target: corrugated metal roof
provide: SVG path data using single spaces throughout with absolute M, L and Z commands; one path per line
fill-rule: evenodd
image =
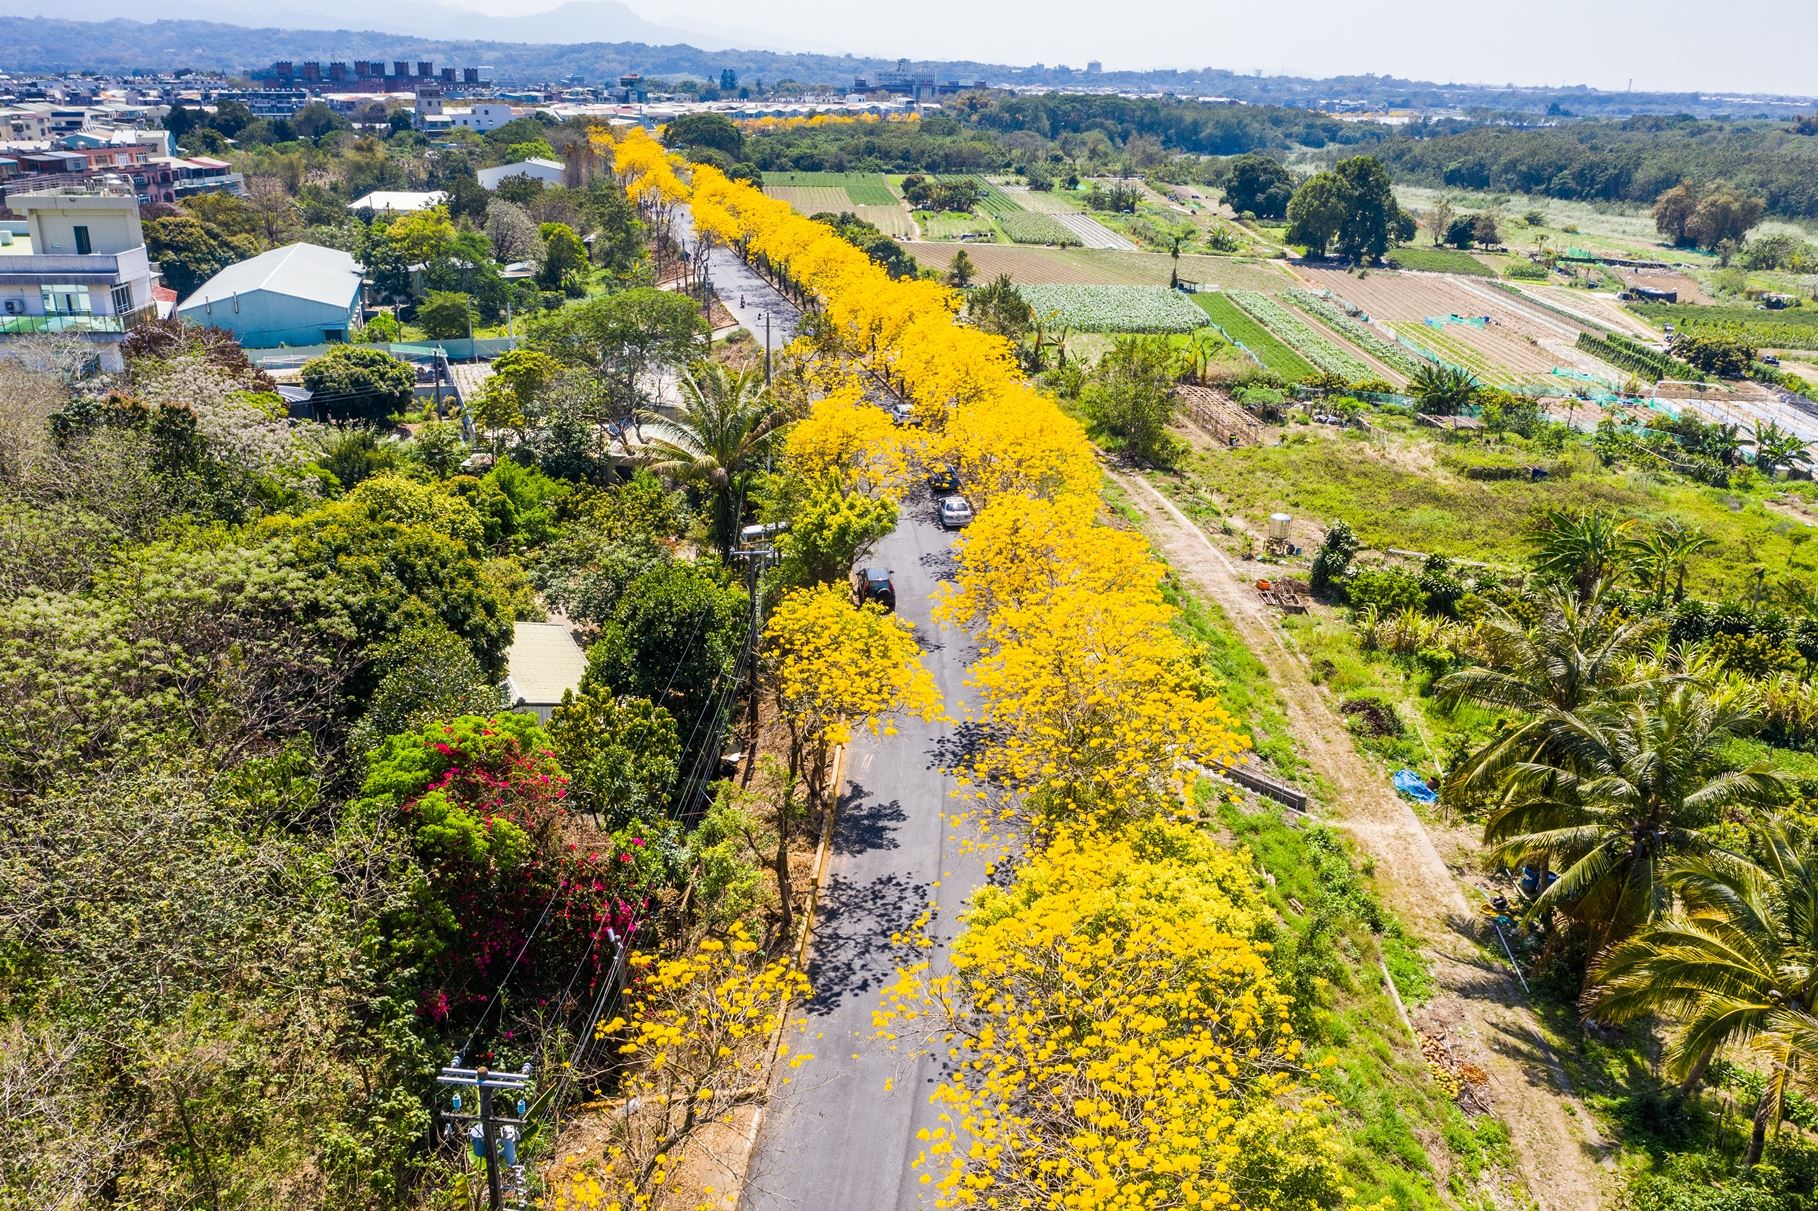
M 430 208 L 447 200 L 447 194 L 443 191 L 414 192 L 410 191 L 374 191 L 348 204 L 347 210 L 368 210 L 397 213 L 411 212 Z
M 264 291 L 346 309 L 361 283 L 362 269 L 350 254 L 338 250 L 299 242 L 278 248 L 221 270 L 178 306 L 179 314 L 213 303 L 217 307 L 231 303 L 235 295 Z
M 565 691 L 578 690 L 587 666 L 586 655 L 564 625 L 521 621 L 514 624 L 514 638 L 507 655 L 507 693 L 511 706 L 543 706 L 559 704 Z

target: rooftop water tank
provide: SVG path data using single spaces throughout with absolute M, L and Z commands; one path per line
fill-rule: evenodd
M 1269 523 L 1269 534 L 1270 538 L 1286 540 L 1289 536 L 1289 528 L 1293 518 L 1287 514 L 1278 512 L 1271 515 Z

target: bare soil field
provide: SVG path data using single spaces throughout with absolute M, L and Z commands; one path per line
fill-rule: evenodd
M 1631 312 L 1612 294 L 1589 291 L 1560 286 L 1518 283 L 1518 289 L 1542 301 L 1575 313 L 1591 321 L 1644 340 L 1659 339 L 1659 332 Z
M 1574 380 L 1551 374 L 1556 366 L 1613 380 L 1617 371 L 1574 347 L 1581 328 L 1564 319 L 1520 303 L 1515 297 L 1488 285 L 1455 276 L 1375 271 L 1361 277 L 1339 270 L 1297 267 L 1297 273 L 1314 288 L 1328 290 L 1367 311 L 1375 324 L 1401 333 L 1409 340 L 1493 384 L 1549 386 L 1564 392 Z M 1453 322 L 1436 327 L 1426 324 L 1428 318 L 1454 316 L 1490 318 L 1487 327 Z
M 911 213 L 904 206 L 854 205 L 846 208 L 861 218 L 871 223 L 886 235 L 899 240 L 912 240 L 918 238 L 920 233 Z

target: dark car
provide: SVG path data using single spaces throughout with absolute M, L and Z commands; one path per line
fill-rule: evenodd
M 877 602 L 886 612 L 893 612 L 896 602 L 896 594 L 891 574 L 886 568 L 868 567 L 854 573 L 854 588 L 855 600 L 861 605 L 869 601 Z
M 928 477 L 928 484 L 934 495 L 943 497 L 957 493 L 960 487 L 960 482 L 955 467 L 945 466 L 931 473 Z

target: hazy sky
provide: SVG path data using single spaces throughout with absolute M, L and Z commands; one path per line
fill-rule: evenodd
M 718 31 L 743 43 L 816 51 L 1080 66 L 1097 58 L 1109 69 L 1202 66 L 1319 76 L 1368 72 L 1439 81 L 1541 84 L 1585 83 L 1611 88 L 1677 89 L 1818 94 L 1818 0 L 1528 0 L 1494 5 L 1478 0 L 1075 0 L 765 0 L 741 5 L 721 0 L 626 0 L 640 15 L 654 22 Z M 557 0 L 455 0 L 463 6 L 498 13 L 554 8 Z

